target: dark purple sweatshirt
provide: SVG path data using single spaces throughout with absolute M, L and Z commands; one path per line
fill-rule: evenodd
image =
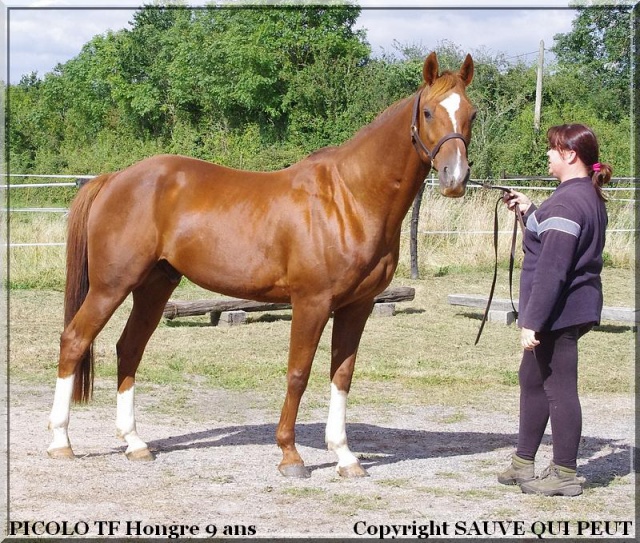
M 537 208 L 532 205 L 525 216 L 526 227 L 523 243 L 525 253 L 520 280 L 519 311 L 519 326 L 536 331 L 549 331 L 582 324 L 599 323 L 603 302 L 600 274 L 603 266 L 602 254 L 605 243 L 605 232 L 608 220 L 605 206 L 593 186 L 589 177 L 568 180 L 560 184 L 551 196 Z

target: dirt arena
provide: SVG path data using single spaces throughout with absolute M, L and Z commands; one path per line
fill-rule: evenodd
M 114 430 L 115 404 L 113 382 L 97 380 L 94 404 L 73 408 L 70 433 L 77 459 L 70 461 L 51 461 L 45 453 L 50 437 L 46 424 L 54 386 L 36 388 L 14 384 L 10 388 L 9 529 L 21 536 L 26 530 L 86 532 L 84 537 L 168 536 L 176 537 L 243 536 L 279 538 L 308 537 L 409 536 L 540 537 L 588 535 L 635 536 L 635 482 L 631 467 L 635 415 L 632 397 L 583 397 L 584 427 L 578 470 L 589 481 L 582 496 L 574 498 L 546 498 L 521 494 L 518 488 L 498 485 L 495 475 L 507 462 L 516 438 L 517 396 L 504 399 L 514 411 L 455 407 L 410 407 L 401 411 L 355 405 L 349 409 L 348 434 L 352 450 L 359 456 L 371 477 L 357 480 L 342 480 L 336 475 L 334 454 L 327 451 L 323 440 L 326 409 L 308 408 L 300 413 L 297 438 L 301 454 L 312 471 L 311 479 L 290 481 L 276 471 L 280 456 L 274 437 L 279 411 L 255 394 L 198 388 L 182 414 L 168 415 L 156 406 L 173 400 L 170 387 L 142 386 L 138 396 L 138 430 L 157 457 L 154 462 L 138 463 L 127 461 Z M 551 455 L 550 438 L 545 436 L 537 468 L 545 467 Z

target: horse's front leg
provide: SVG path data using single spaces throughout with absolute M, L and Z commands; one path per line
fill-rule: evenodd
M 295 424 L 301 399 L 306 388 L 312 364 L 320 337 L 330 315 L 329 301 L 314 299 L 300 299 L 292 302 L 292 319 L 290 345 L 287 378 L 287 390 L 276 435 L 277 444 L 282 449 L 283 457 L 278 469 L 284 475 L 290 477 L 305 478 L 310 476 L 309 470 L 305 467 L 304 463 L 295 446 Z
M 357 351 L 364 327 L 373 307 L 373 298 L 341 308 L 335 312 L 334 318 L 332 342 L 331 383 L 331 394 L 328 421 L 326 428 L 326 440 L 328 449 L 334 451 L 338 457 L 337 472 L 344 477 L 361 477 L 369 475 L 348 447 L 346 431 L 346 414 L 347 398 L 350 387 L 354 369 Z

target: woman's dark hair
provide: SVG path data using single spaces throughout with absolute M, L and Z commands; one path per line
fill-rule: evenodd
M 568 151 L 569 150 L 574 151 L 578 157 L 587 167 L 591 176 L 593 185 L 601 199 L 606 201 L 606 198 L 601 188 L 610 181 L 612 174 L 612 169 L 610 165 L 599 162 L 599 147 L 596 135 L 589 127 L 581 124 L 565 124 L 549 128 L 547 135 L 549 147 L 553 149 Z

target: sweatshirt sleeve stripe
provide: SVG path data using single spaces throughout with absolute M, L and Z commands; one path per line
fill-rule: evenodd
M 581 226 L 576 222 L 566 218 L 560 217 L 551 217 L 542 221 L 543 222 L 538 223 L 534 213 L 531 218 L 534 219 L 528 221 L 526 228 L 534 232 L 539 236 L 549 230 L 554 230 L 566 233 L 578 238 L 581 231 Z

